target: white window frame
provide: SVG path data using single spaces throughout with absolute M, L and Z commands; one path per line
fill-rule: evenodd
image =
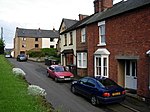
M 109 56 L 107 55 L 95 55 L 95 76 L 98 76 L 107 77 L 108 79 L 109 75 Z M 97 74 L 97 65 L 98 67 L 96 58 L 100 58 L 101 60 L 101 66 L 99 66 L 100 68 L 101 74 Z M 105 67 L 104 65 L 104 60 L 106 57 L 106 62 L 107 60 L 106 65 Z M 108 68 L 106 70 L 108 71 L 104 72 L 105 69 L 103 68 Z M 104 74 L 105 73 L 107 74 Z
M 80 68 L 87 68 L 87 53 L 85 52 L 80 52 L 82 53 L 77 53 L 77 67 Z
M 105 25 L 105 21 L 100 22 L 98 23 L 99 31 L 99 41 L 98 46 L 106 46 L 106 39 L 105 32 L 106 32 L 105 28 L 106 30 Z M 103 31 L 102 32 L 102 30 L 103 30 Z
M 83 28 L 81 30 L 81 41 L 82 43 L 86 42 L 86 31 L 85 30 L 87 29 Z

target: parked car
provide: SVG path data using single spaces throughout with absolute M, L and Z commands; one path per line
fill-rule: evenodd
M 26 55 L 25 54 L 21 54 L 17 56 L 17 61 L 27 61 L 28 59 Z
M 11 54 L 7 54 L 6 53 L 5 58 L 12 58 Z
M 73 81 L 71 85 L 71 90 L 74 94 L 77 93 L 91 100 L 92 105 L 103 104 L 118 103 L 124 100 L 126 95 L 125 94 L 125 89 L 120 86 L 112 80 L 108 78 L 102 77 L 95 77 L 97 78 L 90 77 L 87 77 L 80 79 L 76 81 Z
M 48 77 L 52 77 L 56 82 L 58 81 L 62 81 L 73 80 L 74 76 L 71 72 L 67 71 L 65 67 L 60 65 L 52 65 L 48 67 L 47 68 L 47 75 Z

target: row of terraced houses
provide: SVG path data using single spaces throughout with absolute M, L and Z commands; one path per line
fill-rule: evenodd
M 24 29 L 16 28 L 16 35 L 15 40 L 20 39 L 27 43 L 27 39 L 33 39 L 32 44 L 32 49 L 36 47 L 41 47 L 45 45 L 42 40 L 47 37 L 49 42 L 53 38 L 57 38 L 57 48 L 61 57 L 61 65 L 67 66 L 68 65 L 75 65 L 77 69 L 77 75 L 84 77 L 85 76 L 101 76 L 108 77 L 116 81 L 120 85 L 124 87 L 132 90 L 136 90 L 138 96 L 148 99 L 150 98 L 150 0 L 123 0 L 118 3 L 113 5 L 113 0 L 94 0 L 94 14 L 90 15 L 91 16 L 79 14 L 79 20 L 67 19 L 63 18 L 60 26 L 59 31 L 53 30 L 44 32 L 40 29 L 35 31 L 30 30 L 32 33 L 32 35 Z M 16 55 L 21 52 L 21 50 L 17 50 L 18 44 L 15 44 L 15 51 Z M 41 38 L 41 44 L 37 45 L 37 40 Z M 27 49 L 24 49 L 23 52 L 27 52 Z M 17 33 L 21 32 L 18 37 Z M 23 43 L 19 44 L 23 46 Z M 28 47 L 26 45 L 22 47 Z M 50 45 L 47 46 L 50 47 Z

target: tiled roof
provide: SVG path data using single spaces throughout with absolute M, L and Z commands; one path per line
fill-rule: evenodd
M 68 29 L 65 31 L 61 33 L 65 33 L 76 29 L 76 28 L 86 26 L 86 25 L 101 21 L 114 16 L 130 11 L 144 6 L 149 5 L 150 7 L 150 0 L 128 0 L 126 1 L 122 1 L 114 5 L 113 6 L 113 7 L 106 10 L 102 12 L 96 13 L 86 18 L 81 21 L 78 22 Z
M 108 9 L 108 10 L 101 12 L 100 12 L 96 14 L 92 16 L 94 17 L 92 17 L 85 23 L 83 24 L 91 24 L 91 23 L 100 21 L 108 18 L 114 16 L 130 11 L 146 5 L 150 5 L 150 0 L 128 0 L 126 1 L 122 1 L 116 4 L 111 8 Z
M 78 20 L 69 19 L 63 18 L 59 29 L 60 32 L 60 29 L 64 21 L 65 26 L 66 24 L 66 29 L 70 28 L 72 26 L 78 22 Z
M 59 38 L 59 32 L 56 30 L 48 30 L 34 29 L 30 29 L 16 28 L 16 33 L 18 37 L 26 37 L 37 38 L 35 37 L 42 38 Z

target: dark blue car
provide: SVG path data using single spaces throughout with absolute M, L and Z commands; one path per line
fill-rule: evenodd
M 83 96 L 91 100 L 92 105 L 96 105 L 101 103 L 102 104 L 107 104 L 120 102 L 124 100 L 125 98 L 125 89 L 123 88 L 113 81 L 111 79 L 103 77 L 95 77 L 97 78 L 90 77 L 87 77 L 83 78 L 77 81 L 73 81 L 71 86 L 71 90 L 73 93 L 77 93 L 82 95 Z

